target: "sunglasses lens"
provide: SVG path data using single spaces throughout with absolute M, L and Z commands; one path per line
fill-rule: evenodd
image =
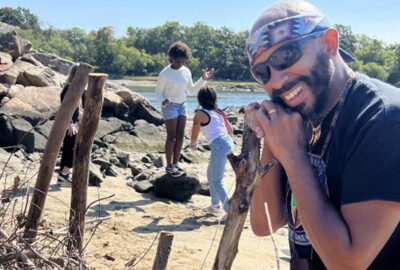
M 263 84 L 267 83 L 269 81 L 270 77 L 270 69 L 268 63 L 264 63 L 266 62 L 259 64 L 252 67 L 251 69 L 251 73 L 254 78 L 258 83 Z
M 273 68 L 277 70 L 282 70 L 288 68 L 298 61 L 301 57 L 301 50 L 298 45 L 297 42 L 293 42 L 281 47 L 277 49 L 270 57 L 268 61 Z

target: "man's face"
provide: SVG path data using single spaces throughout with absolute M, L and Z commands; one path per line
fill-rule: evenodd
M 282 70 L 277 70 L 270 66 L 270 79 L 264 84 L 264 88 L 269 94 L 273 101 L 300 113 L 306 119 L 318 117 L 322 112 L 326 106 L 329 85 L 332 74 L 332 70 L 328 55 L 324 52 L 322 52 L 315 39 L 311 39 L 302 49 L 302 56 L 291 66 Z M 261 63 L 269 58 L 279 47 L 287 45 L 291 41 L 267 51 L 254 61 L 254 65 Z

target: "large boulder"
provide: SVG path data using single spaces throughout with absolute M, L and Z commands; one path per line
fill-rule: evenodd
M 30 123 L 24 119 L 20 118 L 13 119 L 4 115 L 0 117 L 0 128 L 2 131 L 0 134 L 0 147 L 20 146 L 24 147 L 26 152 L 30 153 L 34 152 L 36 148 L 35 145 L 35 138 L 36 140 L 35 132 Z M 39 144 L 44 142 L 42 141 L 38 141 Z
M 17 66 L 16 65 L 12 65 L 10 68 L 4 71 L 0 72 L 0 83 L 4 83 L 12 85 L 16 83 L 19 75 L 19 71 Z
M 113 92 L 109 91 L 104 93 L 104 99 L 102 111 L 102 116 L 105 117 L 109 117 L 113 116 L 118 118 L 120 119 L 127 120 L 128 118 L 129 107 L 124 103 L 122 97 Z
M 101 119 L 100 119 L 98 128 L 96 132 L 96 138 L 100 139 L 106 135 L 108 134 L 112 134 L 117 132 L 123 130 L 123 128 L 124 122 L 120 120 L 117 118 L 111 117 L 113 118 Z
M 142 119 L 148 122 L 156 125 L 160 125 L 164 123 L 162 116 L 159 111 L 156 110 L 150 103 L 150 102 L 141 95 L 132 91 L 125 90 L 127 91 L 117 91 L 116 94 L 120 96 L 122 100 L 129 108 L 128 117 L 129 122 L 133 123 L 138 119 Z
M 173 177 L 167 174 L 158 177 L 153 181 L 153 184 L 155 195 L 161 197 L 165 197 L 174 200 L 184 202 L 190 199 L 192 195 L 198 193 L 201 187 L 199 180 L 196 176 L 192 175 L 183 175 L 179 177 Z
M 0 72 L 6 71 L 8 69 L 13 65 L 12 56 L 9 54 L 4 52 L 0 52 Z
M 13 172 L 14 173 L 19 170 L 22 169 L 23 165 L 23 162 L 15 155 L 13 155 L 2 148 L 0 146 L 0 167 L 3 168 L 5 164 L 7 164 L 7 168 L 4 169 L 8 170 L 7 169 Z M 12 155 L 11 157 L 10 159 L 10 155 Z
M 14 64 L 18 69 L 19 73 L 16 82 L 25 86 L 34 86 L 41 87 L 52 86 L 56 86 L 61 87 L 65 81 L 66 77 L 53 71 L 51 68 L 46 67 L 42 65 L 37 66 L 29 62 L 18 59 Z
M 28 53 L 31 48 L 32 44 L 28 41 L 21 38 L 19 34 L 19 28 L 15 26 L 10 25 L 0 22 L 0 51 L 8 53 L 15 59 L 24 54 Z
M 31 61 L 35 61 L 35 60 L 39 62 L 43 65 L 52 69 L 53 70 L 66 76 L 68 75 L 70 69 L 75 63 L 66 59 L 60 57 L 54 54 L 49 53 L 44 51 L 36 51 L 24 56 L 25 57 L 32 59 Z
M 25 87 L 24 89 L 19 91 L 13 98 L 3 105 L 0 109 L 0 115 L 6 115 L 15 118 L 21 117 L 29 122 L 33 125 L 36 125 L 39 121 L 44 119 L 48 119 L 55 114 L 60 105 L 60 99 L 59 95 L 60 91 L 60 88 L 54 87 Z
M 166 136 L 166 132 L 164 127 L 160 126 L 156 126 L 147 122 L 143 120 L 137 120 L 134 124 L 133 130 L 129 133 L 124 131 L 113 134 L 112 137 L 108 138 L 108 142 L 113 143 L 119 148 L 126 151 L 130 151 L 141 152 L 139 151 L 159 152 L 164 151 Z

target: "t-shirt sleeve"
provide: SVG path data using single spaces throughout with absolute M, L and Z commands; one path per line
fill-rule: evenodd
M 350 151 L 346 160 L 342 182 L 341 205 L 345 204 L 373 200 L 400 201 L 400 123 L 392 120 L 376 120 L 366 128 L 362 128 L 351 144 L 345 151 Z

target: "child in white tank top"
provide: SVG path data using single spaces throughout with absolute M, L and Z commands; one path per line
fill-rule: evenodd
M 222 212 L 222 207 L 226 213 L 221 219 L 222 222 L 226 221 L 229 210 L 228 196 L 223 184 L 224 173 L 227 160 L 227 154 L 233 151 L 234 146 L 231 136 L 233 130 L 224 112 L 217 107 L 217 96 L 215 90 L 209 87 L 200 88 L 197 98 L 200 105 L 201 109 L 196 112 L 193 121 L 193 125 L 191 139 L 191 144 L 192 148 L 196 148 L 199 131 L 202 129 L 207 142 L 210 146 L 211 150 L 211 155 L 207 171 L 207 176 L 211 198 L 211 205 L 204 210 L 208 213 L 216 214 Z

